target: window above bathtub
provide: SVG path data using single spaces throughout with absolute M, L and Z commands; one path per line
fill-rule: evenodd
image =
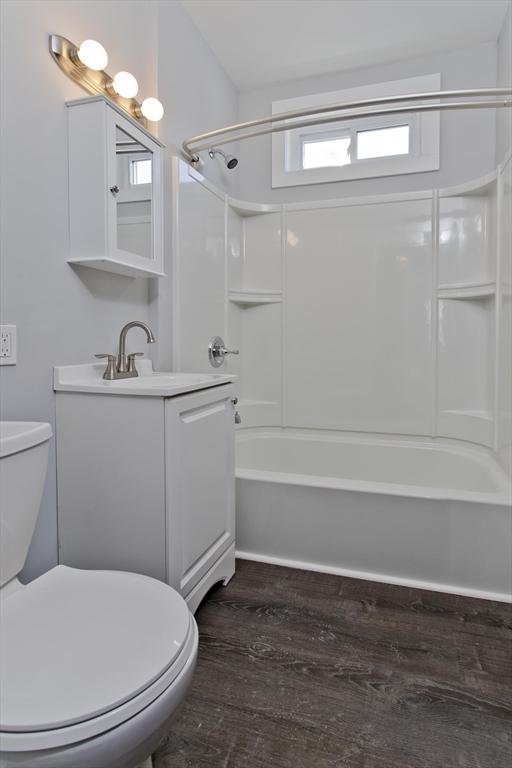
M 274 188 L 431 171 L 439 169 L 440 117 L 438 112 L 418 114 L 413 113 L 381 116 L 299 128 L 272 135 L 272 184 Z M 338 91 L 334 91 L 272 102 L 272 114 L 349 101 L 440 90 L 441 74 L 432 74 Z

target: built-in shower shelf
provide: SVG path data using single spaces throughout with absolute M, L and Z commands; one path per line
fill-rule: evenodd
M 438 298 L 443 299 L 481 299 L 494 296 L 496 291 L 496 284 L 493 282 L 481 282 L 477 283 L 442 284 L 438 288 Z
M 248 307 L 269 304 L 280 303 L 282 300 L 282 291 L 260 291 L 238 290 L 238 291 L 229 291 L 229 301 L 243 307 Z
M 497 171 L 494 171 L 479 178 L 456 186 L 439 189 L 439 197 L 477 196 L 476 197 L 491 195 L 495 190 L 497 179 Z
M 228 196 L 227 201 L 228 205 L 239 215 L 242 217 L 248 217 L 261 215 L 271 213 L 280 212 L 281 208 L 280 204 L 266 204 L 254 203 L 242 201 Z

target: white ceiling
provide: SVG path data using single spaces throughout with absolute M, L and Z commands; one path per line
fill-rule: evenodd
M 496 40 L 506 12 L 507 0 L 180 0 L 183 5 L 235 84 L 244 89 L 272 82 L 379 64 L 434 52 L 465 47 L 476 43 Z

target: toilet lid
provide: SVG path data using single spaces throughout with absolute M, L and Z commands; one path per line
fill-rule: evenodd
M 58 566 L 27 586 L 19 588 L 2 600 L 0 630 L 0 731 L 26 732 L 53 729 L 81 722 L 114 709 L 143 691 L 167 671 L 176 660 L 185 643 L 191 622 L 191 615 L 183 598 L 169 586 L 151 578 L 131 573 L 108 571 L 88 571 Z

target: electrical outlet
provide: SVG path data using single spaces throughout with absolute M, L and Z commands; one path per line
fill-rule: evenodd
M 16 325 L 0 325 L 0 365 L 16 365 Z

